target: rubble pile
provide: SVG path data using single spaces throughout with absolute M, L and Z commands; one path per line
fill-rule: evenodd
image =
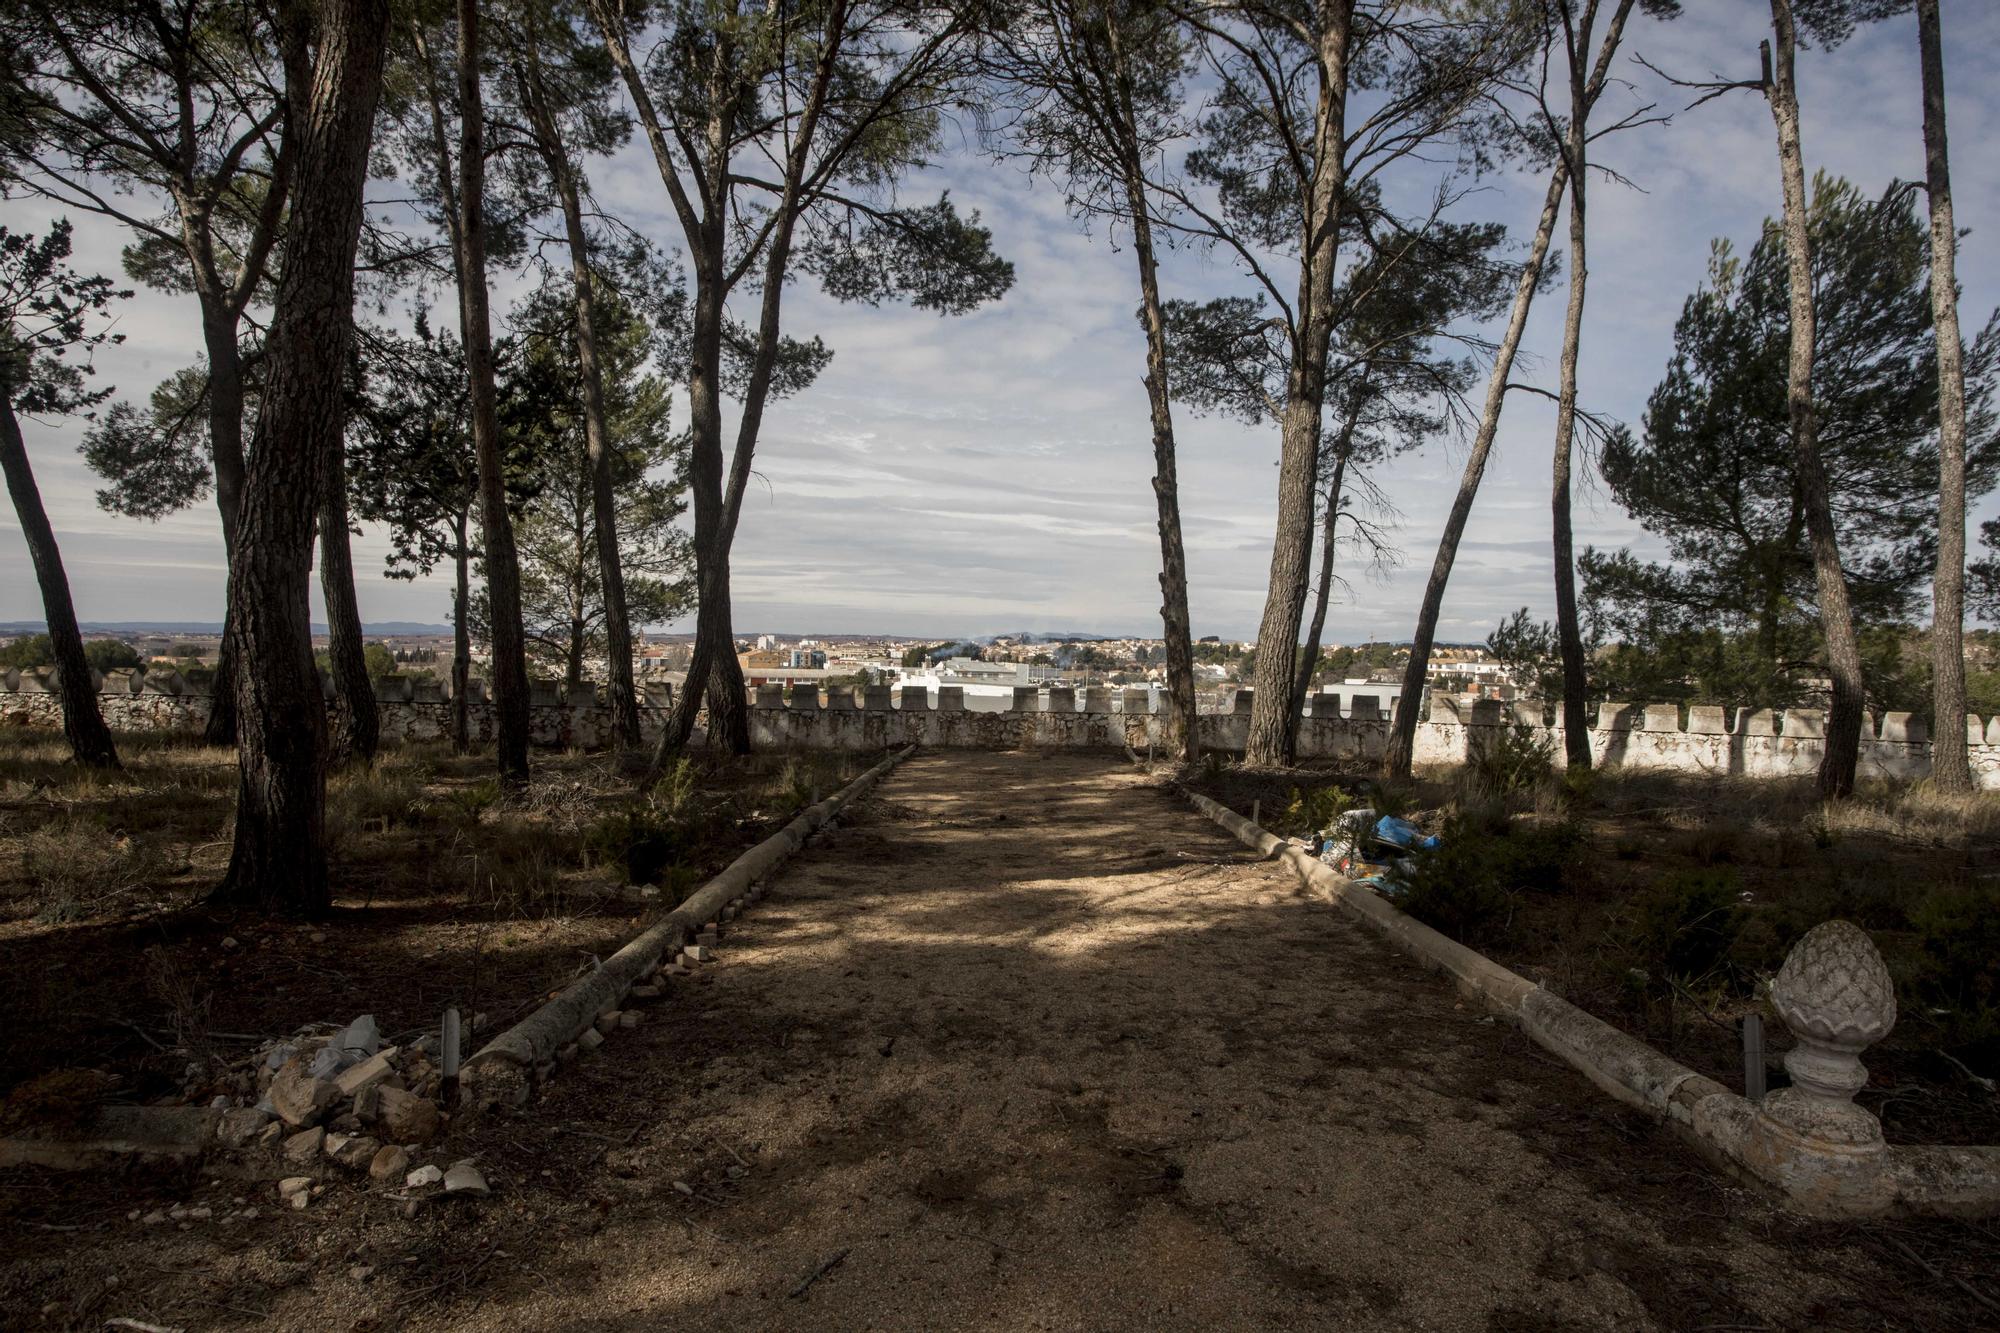
M 210 1106 L 217 1111 L 216 1145 L 223 1151 L 272 1160 L 288 1174 L 277 1185 L 279 1201 L 299 1210 L 325 1189 L 321 1177 L 336 1169 L 365 1176 L 377 1185 L 414 1191 L 440 1186 L 447 1192 L 485 1194 L 487 1183 L 470 1161 L 441 1165 L 424 1162 L 448 1125 L 439 1034 L 426 1034 L 405 1045 L 386 1044 L 373 1015 L 362 1015 L 330 1035 L 307 1032 L 265 1045 L 222 1079 L 236 1091 L 217 1095 Z M 482 1014 L 473 1019 L 474 1030 L 484 1025 Z

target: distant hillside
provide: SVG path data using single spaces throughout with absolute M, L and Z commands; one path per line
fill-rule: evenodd
M 83 622 L 80 627 L 84 633 L 123 635 L 134 634 L 157 635 L 220 635 L 222 625 L 215 622 Z M 363 634 L 375 636 L 447 636 L 453 632 L 450 625 L 416 622 L 393 621 L 363 624 Z M 46 631 L 45 621 L 24 621 L 0 622 L 0 635 L 34 634 Z M 325 635 L 326 625 L 316 623 L 312 625 L 312 634 Z

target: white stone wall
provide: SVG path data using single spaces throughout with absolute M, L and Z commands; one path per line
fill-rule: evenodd
M 960 687 L 843 687 L 830 689 L 761 686 L 752 691 L 752 737 L 762 747 L 829 750 L 867 750 L 913 742 L 938 748 L 1065 747 L 1146 747 L 1161 726 L 1146 690 L 1018 688 L 1008 707 L 972 710 Z M 1717 706 L 1646 705 L 1600 704 L 1589 738 L 1597 765 L 1745 776 L 1809 776 L 1824 753 L 1824 715 L 1819 709 L 1735 710 L 1733 721 Z M 144 674 L 111 672 L 100 679 L 100 705 L 114 730 L 198 730 L 207 717 L 208 697 L 169 671 Z M 1482 700 L 1465 707 L 1440 695 L 1416 733 L 1417 763 L 1461 763 L 1514 726 L 1526 725 L 1562 753 L 1563 728 L 1520 720 L 1511 704 Z M 1333 700 L 1314 697 L 1301 724 L 1300 756 L 1369 764 L 1387 752 L 1392 698 L 1356 693 L 1343 713 Z M 609 742 L 612 722 L 598 686 L 585 685 L 568 694 L 557 684 L 537 683 L 531 697 L 532 736 L 540 746 L 593 748 Z M 1859 767 L 1862 778 L 1920 779 L 1929 772 L 1929 742 L 1921 723 L 1901 712 L 1866 719 Z M 385 736 L 411 740 L 442 739 L 450 734 L 452 706 L 438 683 L 391 679 L 377 683 Z M 0 673 L 0 725 L 60 727 L 60 703 L 44 674 Z M 1203 748 L 1240 753 L 1247 737 L 1251 692 L 1239 689 L 1205 708 L 1201 720 Z M 1967 721 L 1975 777 L 1984 788 L 2000 790 L 2000 717 Z M 673 700 L 669 685 L 648 684 L 640 713 L 647 732 L 656 735 Z M 493 739 L 493 709 L 476 687 L 467 707 L 474 740 Z

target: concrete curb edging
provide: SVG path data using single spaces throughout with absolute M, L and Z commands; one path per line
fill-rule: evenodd
M 591 1029 L 600 1014 L 618 1005 L 629 991 L 690 940 L 730 902 L 789 858 L 850 802 L 867 791 L 918 748 L 912 745 L 888 756 L 834 794 L 804 810 L 780 831 L 748 850 L 659 921 L 626 944 L 591 973 L 579 978 L 466 1060 L 461 1084 L 463 1098 L 474 1105 L 524 1101 L 534 1070 L 555 1059 L 557 1052 Z
M 1857 1217 L 1887 1214 L 1974 1217 L 2000 1215 L 2000 1147 L 1889 1147 L 1867 1162 L 1782 1132 L 1754 1103 L 1408 915 L 1386 900 L 1206 796 L 1181 786 L 1180 791 L 1204 814 L 1247 846 L 1288 865 L 1303 883 L 1362 921 L 1425 968 L 1450 974 L 1461 993 L 1512 1024 L 1612 1097 L 1665 1121 L 1677 1134 L 1723 1170 L 1773 1191 L 1789 1206 L 1814 1217 Z

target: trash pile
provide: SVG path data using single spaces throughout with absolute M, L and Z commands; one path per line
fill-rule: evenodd
M 267 1153 L 296 1173 L 279 1182 L 280 1199 L 301 1210 L 324 1188 L 306 1170 L 330 1165 L 366 1175 L 376 1183 L 415 1190 L 435 1185 L 450 1193 L 487 1194 L 488 1185 L 469 1161 L 446 1166 L 418 1162 L 450 1122 L 444 1109 L 446 1065 L 456 1065 L 456 1012 L 446 1015 L 447 1038 L 428 1033 L 405 1046 L 386 1045 L 373 1015 L 363 1015 L 329 1035 L 311 1030 L 268 1044 L 223 1080 L 237 1092 L 217 1095 L 209 1105 L 221 1111 L 216 1136 L 219 1147 L 248 1154 Z M 482 1026 L 484 1015 L 477 1015 L 471 1026 Z
M 1414 857 L 1439 847 L 1439 837 L 1425 834 L 1418 826 L 1398 816 L 1380 815 L 1373 807 L 1350 809 L 1305 842 L 1307 852 L 1349 878 L 1392 900 L 1405 892 L 1397 876 L 1414 868 Z

